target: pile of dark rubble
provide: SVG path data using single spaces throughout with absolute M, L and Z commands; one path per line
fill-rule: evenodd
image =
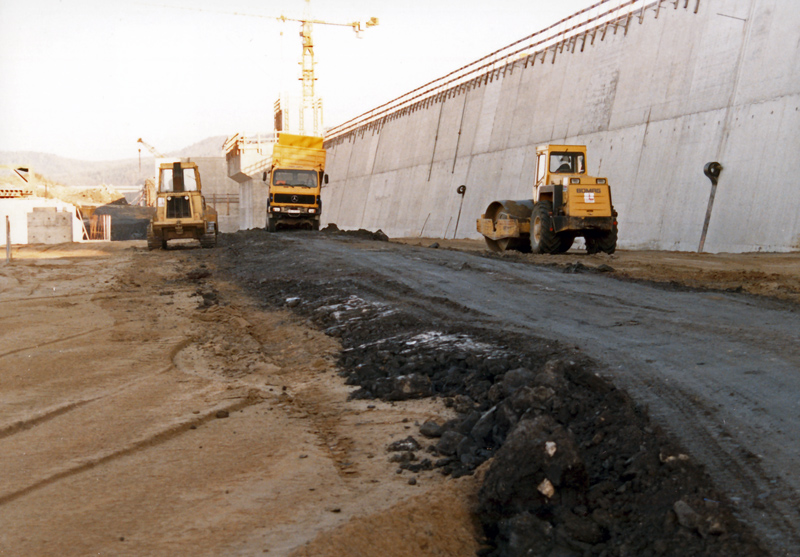
M 334 223 L 330 223 L 320 232 L 322 232 L 328 235 L 334 235 L 340 237 L 346 237 L 379 241 L 388 241 L 389 238 L 383 231 L 379 230 L 373 232 L 365 229 L 351 230 L 342 230 Z
M 628 396 L 597 375 L 593 363 L 579 353 L 543 340 L 476 328 L 463 320 L 421 315 L 418 308 L 405 308 L 380 300 L 360 281 L 351 277 L 315 276 L 311 265 L 299 282 L 263 268 L 238 269 L 239 278 L 268 305 L 288 307 L 339 339 L 343 347 L 338 366 L 349 384 L 357 386 L 354 397 L 396 400 L 438 396 L 458 413 L 458 418 L 445 423 L 422 423 L 418 434 L 388 446 L 389 458 L 408 473 L 434 469 L 453 476 L 468 474 L 492 457 L 480 493 L 478 514 L 487 537 L 483 555 L 501 556 L 510 555 L 765 555 L 750 531 L 735 519 L 724 496 L 715 491 L 705 471 L 664 434 Z

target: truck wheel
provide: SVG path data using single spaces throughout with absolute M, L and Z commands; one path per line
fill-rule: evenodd
M 618 230 L 616 225 L 614 225 L 611 231 L 604 231 L 598 235 L 587 236 L 585 239 L 587 252 L 589 254 L 595 254 L 602 251 L 608 254 L 613 254 L 616 249 Z
M 541 201 L 535 204 L 531 217 L 530 234 L 531 253 L 552 254 L 563 253 L 562 246 L 562 238 L 553 231 L 551 215 L 552 209 L 552 202 L 548 201 Z
M 160 241 L 155 235 L 153 231 L 152 225 L 149 225 L 147 231 L 147 244 L 148 250 L 153 250 L 158 249 L 160 245 Z
M 268 217 L 267 222 L 268 231 L 275 233 L 277 229 L 277 225 L 276 220 Z

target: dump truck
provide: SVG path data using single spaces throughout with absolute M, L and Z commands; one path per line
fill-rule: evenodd
M 150 250 L 159 248 L 166 249 L 169 240 L 180 239 L 198 239 L 202 248 L 211 248 L 216 245 L 218 232 L 217 211 L 207 204 L 201 193 L 202 189 L 199 169 L 196 163 L 188 162 L 166 162 L 159 165 L 158 184 L 155 201 L 156 211 L 149 224 L 147 234 L 147 243 Z
M 576 237 L 583 236 L 588 254 L 603 252 L 610 254 L 615 252 L 618 232 L 616 212 L 613 207 L 610 187 L 606 178 L 588 176 L 586 147 L 581 145 L 545 145 L 537 147 L 536 168 L 532 199 L 493 201 L 477 222 L 477 229 L 484 237 L 490 250 L 500 252 L 511 249 L 526 252 L 553 254 L 563 253 L 570 249 Z
M 324 173 L 326 156 L 321 137 L 308 136 L 280 133 L 273 150 L 271 165 L 263 175 L 263 179 L 268 185 L 267 225 L 269 232 L 275 232 L 279 227 L 308 228 L 314 230 L 319 230 L 322 205 L 320 196 L 322 184 L 328 182 L 328 176 Z

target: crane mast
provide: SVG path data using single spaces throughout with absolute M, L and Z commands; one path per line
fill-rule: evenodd
M 352 27 L 358 38 L 361 38 L 361 33 L 368 28 L 379 24 L 379 19 L 375 17 L 365 21 L 357 21 L 346 23 L 331 22 L 311 18 L 310 0 L 305 0 L 306 4 L 303 19 L 288 18 L 284 16 L 277 18 L 283 21 L 296 21 L 301 23 L 302 53 L 301 64 L 302 99 L 299 114 L 299 131 L 300 135 L 306 135 L 306 115 L 311 113 L 313 121 L 312 135 L 323 136 L 322 98 L 317 97 L 315 90 L 315 71 L 313 29 L 314 24 L 342 26 Z
M 301 62 L 302 70 L 301 76 L 302 86 L 302 103 L 299 116 L 299 131 L 301 135 L 306 135 L 305 130 L 305 116 L 308 111 L 313 115 L 313 135 L 322 135 L 322 103 L 321 99 L 317 97 L 315 91 L 314 56 L 312 32 L 313 28 L 313 23 L 308 20 L 302 21 L 302 30 L 300 34 L 303 41 L 303 49 Z

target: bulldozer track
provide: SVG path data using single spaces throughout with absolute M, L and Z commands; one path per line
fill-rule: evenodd
M 0 358 L 2 358 L 15 354 L 58 344 L 79 338 L 85 337 L 106 329 L 100 327 L 82 332 L 35 344 L 17 348 L 13 350 L 4 353 L 0 353 Z
M 62 470 L 32 483 L 22 488 L 0 496 L 0 505 L 5 505 L 31 493 L 60 481 L 82 473 L 94 468 L 132 455 L 167 442 L 189 431 L 197 428 L 215 419 L 219 411 L 234 412 L 263 402 L 262 398 L 245 396 L 245 400 L 230 404 L 215 407 L 198 416 L 181 422 L 126 446 L 110 451 L 105 454 L 99 454 L 83 457 L 83 462 L 69 466 Z

